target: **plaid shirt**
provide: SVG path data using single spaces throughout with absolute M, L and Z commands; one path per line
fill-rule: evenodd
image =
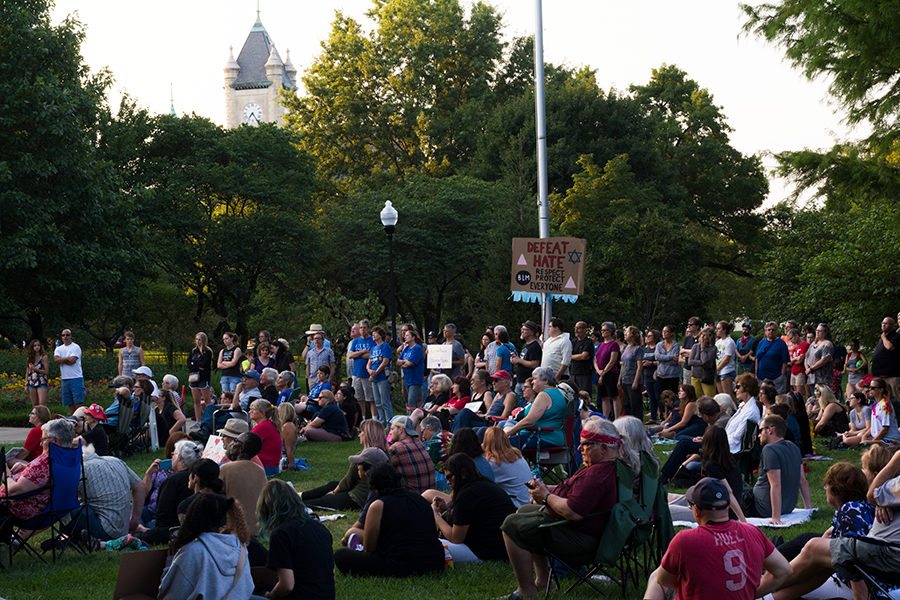
M 401 487 L 418 494 L 436 487 L 434 464 L 417 437 L 408 437 L 392 444 L 389 449 L 391 463 L 400 473 L 402 477 Z

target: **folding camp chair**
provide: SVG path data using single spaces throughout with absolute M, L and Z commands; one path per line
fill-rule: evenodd
M 860 576 L 866 583 L 869 600 L 893 600 L 896 596 L 891 596 L 891 590 L 900 587 L 900 573 L 883 571 L 874 568 L 868 565 L 854 563 L 853 565 Z M 878 539 L 866 537 L 859 537 L 855 539 L 857 544 L 862 543 L 869 543 L 892 548 L 900 554 L 900 544 L 893 543 Z
M 560 476 L 556 471 L 556 467 L 562 467 L 566 476 L 572 476 L 577 468 L 575 457 L 574 427 L 578 414 L 578 397 L 567 401 L 563 424 L 564 442 L 562 446 L 550 444 L 542 444 L 542 438 L 558 430 L 548 427 L 527 427 L 523 429 L 536 439 L 536 444 L 534 448 L 522 448 L 523 457 L 539 471 L 541 478 L 553 482 L 560 483 L 566 478 Z
M 86 491 L 86 482 L 83 472 L 82 451 L 80 442 L 77 448 L 63 448 L 54 444 L 49 445 L 49 461 L 50 479 L 47 485 L 28 493 L 2 498 L 1 502 L 14 502 L 48 490 L 51 492 L 48 504 L 42 513 L 30 519 L 19 519 L 13 516 L 9 516 L 9 523 L 13 529 L 13 546 L 10 557 L 22 548 L 47 563 L 46 559 L 28 543 L 29 538 L 21 537 L 20 530 L 35 531 L 49 528 L 53 561 L 57 559 L 57 547 L 56 540 L 61 539 L 65 543 L 58 549 L 60 555 L 70 546 L 83 555 L 84 551 L 72 536 L 59 537 L 64 531 L 62 520 L 77 519 L 87 507 L 81 504 L 78 498 L 78 486 L 82 486 L 83 497 L 87 498 Z
M 106 430 L 109 440 L 109 453 L 121 457 L 126 456 L 126 451 L 129 445 L 131 425 L 134 417 L 134 401 L 132 397 L 118 396 L 119 403 L 118 410 L 118 421 L 116 425 L 112 425 L 105 423 L 100 424 Z
M 740 451 L 734 454 L 735 460 L 740 468 L 744 478 L 745 483 L 752 486 L 753 482 L 753 474 L 759 465 L 762 449 L 758 436 L 759 429 L 757 424 L 751 421 L 747 421 Z
M 545 595 L 549 596 L 551 581 L 555 581 L 559 588 L 559 578 L 555 562 L 558 562 L 578 578 L 564 593 L 569 592 L 584 582 L 604 596 L 603 591 L 591 581 L 595 574 L 605 575 L 620 585 L 623 597 L 627 595 L 629 579 L 636 582 L 641 580 L 640 565 L 635 556 L 635 549 L 650 536 L 651 523 L 643 518 L 643 511 L 634 497 L 633 490 L 634 472 L 621 461 L 617 461 L 617 502 L 610 510 L 590 515 L 585 519 L 593 519 L 605 514 L 609 515 L 603 534 L 592 552 L 580 555 L 564 555 L 545 548 L 544 551 L 550 559 L 550 574 Z M 539 526 L 547 535 L 556 527 L 576 527 L 575 522 L 563 520 Z M 588 567 L 585 575 L 580 572 L 579 567 Z

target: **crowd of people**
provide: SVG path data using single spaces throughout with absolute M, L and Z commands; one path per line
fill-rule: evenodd
M 289 343 L 261 331 L 255 347 L 243 351 L 230 331 L 222 335 L 223 347 L 215 354 L 201 332 L 189 357 L 189 382 L 197 423 L 187 434 L 177 379 L 168 374 L 159 387 L 131 333 L 120 355 L 115 401 L 107 408 L 79 403 L 80 350 L 66 329 L 53 360 L 63 367 L 64 404 L 72 407 L 72 416 L 53 419 L 37 395 L 25 448 L 7 460 L 12 476 L 0 496 L 35 490 L 47 481 L 46 447 L 84 444 L 89 510 L 68 525 L 67 533 L 94 549 L 111 551 L 169 544 L 173 558 L 160 585 L 160 598 L 213 597 L 230 588 L 237 598 L 252 594 L 249 566 L 269 566 L 279 577 L 267 597 L 334 597 L 333 568 L 350 575 L 402 577 L 445 569 L 447 562 L 509 561 L 518 585 L 509 598 L 534 597 L 549 583 L 547 552 L 587 553 L 599 543 L 609 510 L 617 501 L 617 461 L 635 472 L 634 495 L 639 497 L 643 461 L 657 462 L 650 439 L 674 442 L 669 458 L 656 468 L 660 482 L 690 485 L 685 495 L 671 495 L 669 509 L 674 520 L 697 522 L 698 528 L 678 533 L 648 584 L 646 598 L 663 598 L 667 588 L 686 598 L 710 589 L 791 599 L 825 586 L 830 598 L 859 595 L 858 576 L 846 564 L 862 559 L 887 570 L 900 565 L 892 551 L 844 542 L 865 535 L 895 542 L 889 515 L 900 506 L 900 460 L 891 451 L 900 441 L 897 424 L 900 341 L 896 321 L 886 318 L 870 359 L 856 339 L 846 350 L 835 345 L 827 325 L 807 326 L 767 322 L 758 341 L 746 322 L 737 340 L 727 320 L 707 326 L 695 316 L 678 342 L 674 325 L 647 331 L 605 323 L 592 331 L 580 320 L 570 336 L 560 318 L 551 319 L 546 332 L 532 320 L 521 324 L 518 349 L 504 326 L 487 328 L 474 355 L 463 346 L 452 323 L 423 337 L 411 324 L 402 325 L 396 349 L 385 330 L 364 320 L 353 326 L 347 352 L 347 379 L 343 381 L 323 328 L 314 325 L 302 354 L 306 377 L 298 381 Z M 812 508 L 802 457 L 813 452 L 812 439 L 831 448 L 866 446 L 862 468 L 836 463 L 825 478 L 828 501 L 836 510 L 833 529 L 777 547 L 746 520 L 759 517 L 777 524 L 800 503 Z M 152 404 L 166 458 L 154 461 L 142 478 L 106 451 L 104 425 L 141 402 Z M 292 466 L 297 442 L 343 442 L 357 437 L 363 449 L 350 457 L 347 474 L 313 489 L 299 491 L 271 476 Z M 573 452 L 582 466 L 558 486 L 546 486 L 525 460 L 536 448 L 565 448 L 567 416 L 572 414 Z M 306 508 L 361 511 L 333 554 L 331 535 Z M 747 489 L 736 459 L 754 432 L 761 448 L 756 483 Z M 38 344 L 29 345 L 29 385 L 38 393 L 48 363 Z M 0 503 L 0 508 L 20 518 L 42 511 L 46 496 Z M 221 465 L 201 457 L 203 440 L 221 434 L 227 454 Z M 435 346 L 448 346 L 449 365 L 431 369 L 427 358 Z M 547 537 L 538 528 L 560 520 L 573 522 L 564 535 Z M 396 415 L 392 397 L 398 389 L 407 413 Z M 221 371 L 221 396 L 212 387 L 214 367 Z M 722 575 L 709 567 L 727 561 Z M 173 540 L 170 527 L 181 526 Z

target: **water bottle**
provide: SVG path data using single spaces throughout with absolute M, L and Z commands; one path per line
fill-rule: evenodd
M 288 459 L 287 456 L 283 455 L 281 459 L 280 466 L 280 471 L 282 472 L 287 471 L 289 467 L 288 463 Z

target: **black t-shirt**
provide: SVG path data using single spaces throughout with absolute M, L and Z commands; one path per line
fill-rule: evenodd
M 719 480 L 726 480 L 731 488 L 733 494 L 738 501 L 742 498 L 743 488 L 743 476 L 739 466 L 735 465 L 731 470 L 726 472 L 721 466 L 715 463 L 709 462 L 704 465 L 703 471 L 704 476 Z M 732 519 L 737 517 L 732 513 Z
M 289 351 L 285 351 L 276 358 L 275 367 L 279 373 L 283 371 L 290 370 L 290 364 L 295 363 L 295 358 Z
M 533 341 L 523 346 L 519 353 L 519 359 L 529 361 L 538 361 L 538 367 L 542 358 L 542 350 L 538 341 Z M 516 381 L 519 383 L 523 382 L 532 375 L 534 368 L 516 364 L 515 370 Z
M 689 334 L 685 336 L 681 345 L 682 349 L 686 350 L 690 350 L 696 342 L 699 336 L 696 337 Z
M 871 374 L 875 377 L 896 377 L 900 376 L 900 333 L 895 331 L 887 335 L 888 339 L 894 347 L 894 350 L 886 350 L 883 343 L 883 339 L 880 338 L 872 356 L 871 363 Z
M 270 385 L 264 388 L 260 388 L 261 396 L 264 399 L 270 402 L 273 406 L 277 405 L 278 394 L 279 394 L 277 389 L 274 385 Z
M 572 360 L 570 366 L 570 375 L 577 376 L 590 375 L 593 371 L 594 344 L 591 338 L 586 336 L 584 340 L 578 340 L 577 337 L 572 340 L 572 356 L 587 352 L 588 354 L 588 359 L 583 361 Z
M 157 424 L 158 444 L 164 447 L 169 437 L 169 431 L 175 424 L 177 420 L 173 415 L 178 409 L 172 404 L 166 403 L 161 412 L 157 409 L 155 412 Z
M 294 588 L 284 599 L 322 600 L 334 600 L 335 594 L 334 566 L 332 548 L 332 535 L 317 519 L 310 518 L 303 522 L 295 520 L 284 523 L 272 532 L 267 565 L 268 569 L 292 569 L 294 573 Z
M 481 560 L 507 560 L 507 554 L 500 527 L 507 516 L 516 510 L 507 493 L 498 485 L 485 477 L 474 479 L 462 487 L 453 502 L 452 512 L 454 525 L 470 525 L 463 543 Z
M 436 534 L 433 512 L 429 503 L 420 495 L 404 489 L 399 489 L 378 498 L 383 502 L 383 508 L 379 535 L 376 550 L 394 563 L 394 571 L 402 573 L 421 573 L 442 570 L 444 563 L 444 552 Z
M 357 401 L 346 399 L 340 404 L 340 408 L 344 415 L 348 427 L 359 427 L 360 407 Z
M 102 426 L 98 425 L 93 428 L 94 429 L 84 431 L 81 436 L 84 441 L 85 445 L 90 444 L 94 446 L 95 453 L 99 456 L 104 456 L 108 455 L 109 451 L 108 435 Z

